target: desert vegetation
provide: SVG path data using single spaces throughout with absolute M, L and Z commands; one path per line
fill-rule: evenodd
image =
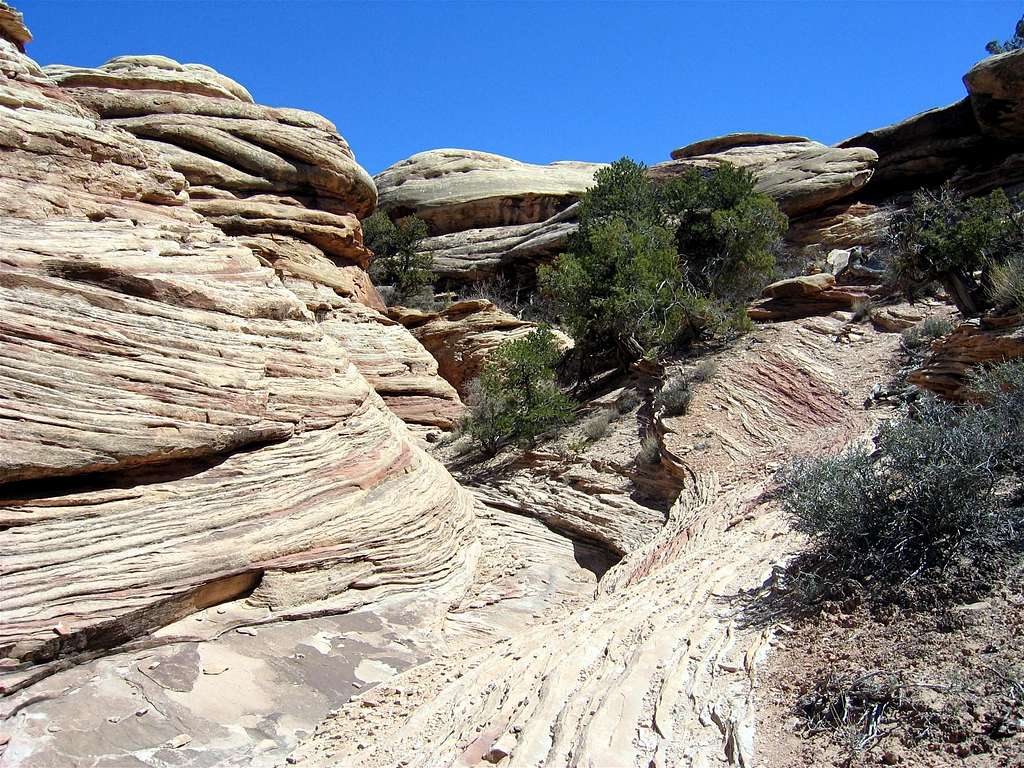
M 474 384 L 470 405 L 470 413 L 463 426 L 463 432 L 475 440 L 484 451 L 492 454 L 509 441 L 529 442 L 544 432 L 569 422 L 573 416 L 575 403 L 560 391 L 555 380 L 555 367 L 562 353 L 549 326 L 542 325 L 525 337 L 505 341 L 490 354 L 481 374 Z
M 1019 308 L 1024 294 L 1024 268 L 1021 263 L 1021 250 L 1024 245 L 1024 204 L 1019 197 L 1011 198 L 1000 188 L 983 197 L 964 197 L 948 184 L 938 189 L 925 189 L 915 193 L 911 206 L 896 218 L 890 231 L 894 273 L 899 285 L 909 293 L 920 291 L 921 287 L 932 281 L 941 281 L 952 301 L 965 316 L 975 316 L 998 305 L 1014 304 Z
M 649 178 L 643 165 L 624 157 L 596 174 L 596 183 L 580 200 L 579 228 L 570 239 L 568 250 L 539 272 L 541 290 L 552 299 L 558 316 L 575 341 L 576 376 L 580 378 L 597 365 L 613 363 L 621 368 L 711 334 L 728 334 L 748 328 L 744 304 L 774 274 L 775 254 L 788 221 L 769 197 L 755 192 L 752 174 L 725 162 L 711 170 L 691 168 L 680 176 L 658 185 Z
M 368 270 L 376 285 L 382 286 L 388 304 L 402 304 L 419 308 L 433 309 L 433 296 L 432 284 L 434 277 L 432 257 L 428 254 L 417 252 L 417 244 L 428 234 L 427 223 L 413 215 L 393 221 L 383 211 L 378 211 L 363 222 L 364 243 L 375 253 Z
M 1022 463 L 1019 447 L 1024 436 L 1024 363 L 1008 363 L 976 375 L 974 383 L 978 403 L 954 404 L 924 395 L 906 415 L 884 424 L 872 443 L 855 446 L 838 455 L 797 459 L 779 475 L 781 501 L 795 529 L 809 536 L 817 575 L 842 581 L 852 579 L 862 588 L 881 594 L 914 581 L 944 579 L 952 566 L 976 563 L 992 553 L 1019 545 L 1024 512 L 1021 501 Z

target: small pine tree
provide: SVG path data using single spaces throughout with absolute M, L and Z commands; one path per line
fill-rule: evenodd
M 541 286 L 576 341 L 577 378 L 582 378 L 586 365 L 617 364 L 621 369 L 641 358 L 653 356 L 673 343 L 693 340 L 709 332 L 730 331 L 744 327 L 737 310 L 770 279 L 775 267 L 775 254 L 788 221 L 770 198 L 755 191 L 753 175 L 726 163 L 712 169 L 692 169 L 661 185 L 650 180 L 645 166 L 624 157 L 595 174 L 595 185 L 581 197 L 578 229 L 570 239 L 568 250 L 538 272 Z
M 986 51 L 990 54 L 995 54 L 1004 53 L 1024 48 L 1024 16 L 1017 21 L 1013 37 L 1001 43 L 995 40 L 989 42 L 986 46 Z
M 571 421 L 575 403 L 560 391 L 555 381 L 555 368 L 562 354 L 550 326 L 542 325 L 524 337 L 503 342 L 490 355 L 473 389 L 470 414 L 463 426 L 463 431 L 477 441 L 486 452 L 494 454 L 503 443 L 514 441 L 531 441 L 543 432 Z
M 433 258 L 429 253 L 417 253 L 417 245 L 428 233 L 426 222 L 412 215 L 393 222 L 383 211 L 378 211 L 363 222 L 364 244 L 373 251 L 375 256 L 370 265 L 370 274 L 375 283 L 393 286 L 392 303 L 406 303 L 412 300 L 418 300 L 434 279 Z

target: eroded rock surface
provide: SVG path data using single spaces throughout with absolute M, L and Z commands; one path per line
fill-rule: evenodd
M 969 398 L 969 373 L 980 365 L 996 364 L 1024 356 L 1024 317 L 1016 315 L 979 318 L 962 323 L 951 332 L 932 343 L 931 352 L 919 368 L 910 374 L 909 381 L 924 389 L 935 392 L 945 398 L 957 400 Z
M 985 134 L 1004 141 L 1019 141 L 1024 134 L 1024 51 L 1018 50 L 986 57 L 965 74 L 964 81 L 977 122 Z
M 379 207 L 396 217 L 414 214 L 428 222 L 432 234 L 443 234 L 473 229 L 537 223 L 545 220 L 572 204 L 593 182 L 593 175 L 602 165 L 593 163 L 564 161 L 543 165 L 529 164 L 491 153 L 460 149 L 438 149 L 416 154 L 387 168 L 375 177 L 380 196 Z
M 756 178 L 755 189 L 773 197 L 784 212 L 792 216 L 799 215 L 852 195 L 866 184 L 871 177 L 878 156 L 873 150 L 865 148 L 841 149 L 810 141 L 786 141 L 761 144 L 722 144 L 727 148 L 705 154 L 692 155 L 651 166 L 650 173 L 655 178 L 670 178 L 692 167 L 711 167 L 724 162 L 749 169 Z M 717 146 L 712 140 L 710 147 Z
M 372 353 L 387 346 L 419 399 L 459 404 L 453 389 L 436 374 L 436 364 L 406 330 L 372 309 L 373 287 L 356 273 L 365 257 L 357 217 L 372 205 L 373 186 L 329 123 L 315 116 L 256 107 L 226 78 L 202 67 L 180 67 L 162 57 L 129 57 L 85 74 L 64 69 L 45 72 L 21 52 L 5 6 L 0 59 L 0 623 L 0 718 L 7 765 L 54 765 L 75 732 L 47 731 L 43 744 L 32 734 L 34 687 L 100 656 L 163 645 L 160 630 L 207 607 L 233 601 L 278 620 L 334 613 L 413 593 L 445 606 L 462 595 L 478 549 L 471 500 L 439 463 L 428 457 L 370 382 L 401 412 L 408 402 L 384 386 L 398 380 Z M 103 744 L 106 751 L 87 757 L 113 764 L 149 759 L 163 741 L 204 743 L 146 727 Z M 204 188 L 191 169 L 203 146 L 219 159 L 245 168 L 258 182 Z M 156 140 L 150 128 L 190 126 L 183 114 L 201 120 L 187 132 L 188 163 L 166 133 Z M 106 106 L 122 99 L 132 117 L 113 117 Z M 436 406 L 420 403 L 427 423 Z
M 468 300 L 456 302 L 438 313 L 433 313 L 399 307 L 393 308 L 390 313 L 391 317 L 410 330 L 414 336 L 437 361 L 439 374 L 457 389 L 462 397 L 468 396 L 468 384 L 478 376 L 489 353 L 504 341 L 526 336 L 536 328 L 536 324 L 522 319 L 503 311 L 487 300 Z M 557 330 L 553 334 L 564 349 L 570 348 L 572 340 Z
M 715 379 L 698 397 L 687 416 L 669 420 L 660 429 L 663 448 L 689 477 L 686 489 L 657 531 L 629 542 L 627 554 L 603 576 L 594 604 L 545 621 L 485 648 L 460 648 L 432 664 L 413 668 L 342 707 L 295 756 L 303 766 L 567 765 L 755 765 L 753 721 L 757 704 L 757 668 L 770 643 L 771 633 L 738 622 L 734 597 L 768 579 L 776 562 L 798 544 L 761 491 L 777 462 L 792 453 L 835 449 L 866 430 L 879 414 L 862 410 L 860 403 L 897 343 L 893 336 L 867 333 L 853 350 L 836 346 L 832 333 L 811 322 L 758 329 L 758 343 L 726 354 Z M 537 487 L 527 507 L 540 505 L 544 489 Z M 700 433 L 702 447 L 695 448 L 693 434 Z M 764 356 L 762 343 L 776 352 Z

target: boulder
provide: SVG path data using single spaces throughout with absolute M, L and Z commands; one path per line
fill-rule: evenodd
M 971 68 L 964 77 L 964 82 L 970 97 L 970 104 L 982 133 L 995 139 L 1008 142 L 1019 141 L 1024 135 L 1024 50 L 1017 50 L 988 57 Z
M 394 217 L 414 214 L 426 221 L 434 236 L 474 229 L 539 223 L 553 216 L 577 201 L 582 192 L 592 185 L 594 174 L 603 164 L 565 161 L 542 165 L 529 164 L 491 153 L 460 149 L 439 149 L 419 153 L 389 167 L 374 178 L 380 195 L 379 207 Z
M 827 315 L 838 310 L 849 310 L 858 302 L 868 299 L 868 293 L 863 289 L 836 288 L 836 277 L 828 272 L 812 275 L 799 276 L 782 280 L 767 286 L 762 293 L 763 299 L 748 308 L 748 316 L 754 321 L 774 321 L 789 320 L 818 315 Z
M 861 189 L 870 179 L 878 156 L 873 150 L 866 148 L 845 148 L 829 147 L 813 141 L 787 141 L 753 145 L 743 144 L 712 153 L 688 156 L 652 166 L 649 173 L 656 179 L 672 178 L 692 167 L 710 168 L 724 162 L 749 169 L 756 178 L 755 188 L 773 197 L 784 212 L 791 216 L 804 214 L 851 195 Z

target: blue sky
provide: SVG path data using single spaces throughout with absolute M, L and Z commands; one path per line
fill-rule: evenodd
M 492 151 L 535 163 L 564 159 L 609 161 L 625 154 L 649 163 L 665 160 L 674 147 L 721 133 L 751 130 L 805 135 L 829 143 L 963 97 L 962 74 L 983 55 L 987 40 L 1008 37 L 1024 8 L 1023 2 L 681 2 L 677 3 L 383 2 L 164 0 L 14 0 L 36 37 L 28 51 L 38 62 L 95 65 L 120 54 L 157 53 L 210 65 L 246 85 L 258 103 L 311 109 L 333 120 L 371 174 L 417 151 L 439 147 L 462 147 Z

